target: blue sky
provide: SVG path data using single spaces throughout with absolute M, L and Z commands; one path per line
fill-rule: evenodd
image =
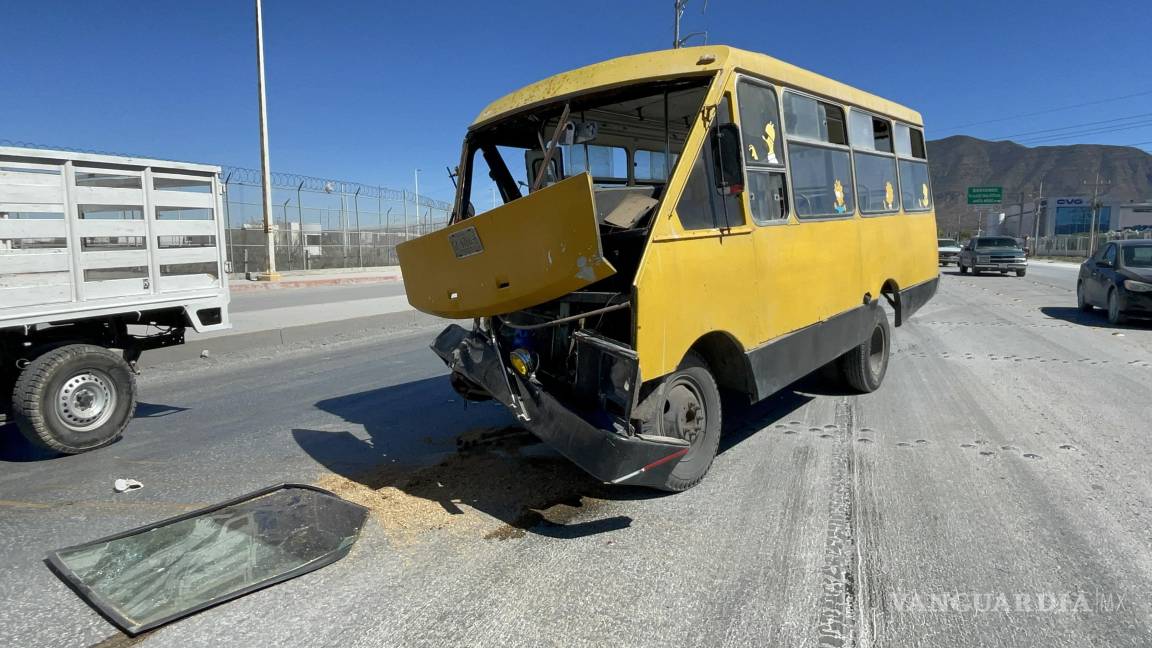
M 384 2 L 265 0 L 265 30 L 272 169 L 412 189 L 413 168 L 422 167 L 421 192 L 448 199 L 452 192 L 443 167 L 457 163 L 460 139 L 468 123 L 492 99 L 544 76 L 612 57 L 670 46 L 673 0 L 583 0 L 579 3 L 462 1 Z M 1152 146 L 1152 85 L 1146 41 L 1152 15 L 1145 0 L 1086 2 L 1069 0 L 1027 1 L 769 2 L 765 0 L 711 0 L 702 16 L 703 0 L 690 0 L 683 31 L 709 30 L 709 41 L 758 50 L 916 108 L 924 114 L 929 138 L 961 133 L 994 139 L 1015 135 L 1042 145 L 1088 142 Z M 252 3 L 246 0 L 85 2 L 0 0 L 0 139 L 250 167 L 258 166 Z

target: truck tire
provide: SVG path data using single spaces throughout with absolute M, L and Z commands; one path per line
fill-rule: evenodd
M 881 312 L 876 322 L 865 341 L 842 356 L 843 362 L 844 378 L 852 388 L 862 393 L 870 393 L 879 388 L 885 376 L 890 354 L 890 331 L 887 316 Z
M 968 270 L 968 269 L 962 262 L 958 262 L 957 265 L 958 265 L 959 273 L 962 274 L 967 274 Z
M 718 387 L 706 364 L 700 356 L 690 351 L 675 372 L 669 375 L 658 388 L 649 394 L 637 409 L 654 412 L 651 434 L 686 439 L 691 443 L 688 453 L 677 462 L 660 489 L 675 492 L 687 490 L 700 482 L 711 467 L 717 451 L 721 432 L 721 399 Z
M 74 344 L 56 348 L 32 360 L 18 377 L 13 392 L 13 417 L 23 435 L 33 444 L 65 454 L 76 454 L 107 445 L 118 439 L 134 413 L 136 402 L 136 382 L 130 367 L 123 357 L 105 348 L 84 344 Z

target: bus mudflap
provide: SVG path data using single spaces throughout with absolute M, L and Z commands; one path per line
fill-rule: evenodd
M 679 459 L 687 453 L 689 445 L 684 439 L 644 437 L 614 421 L 609 430 L 591 422 L 550 393 L 537 380 L 522 377 L 507 368 L 498 349 L 487 335 L 479 330 L 469 331 L 454 324 L 447 327 L 435 340 L 431 348 L 451 369 L 482 388 L 512 411 L 529 431 L 594 477 L 604 482 L 656 486 L 663 485 Z

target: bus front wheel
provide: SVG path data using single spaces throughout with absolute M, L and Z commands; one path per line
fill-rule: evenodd
M 687 440 L 690 444 L 688 452 L 675 466 L 660 489 L 675 492 L 687 490 L 700 482 L 710 468 L 717 452 L 721 430 L 721 400 L 718 387 L 703 358 L 693 352 L 689 352 L 676 371 L 668 376 L 659 387 L 651 392 L 637 408 L 637 412 L 648 412 L 646 427 L 652 434 Z
M 890 354 L 890 330 L 887 317 L 884 313 L 880 313 L 879 318 L 866 340 L 843 356 L 843 367 L 845 379 L 851 387 L 862 393 L 871 393 L 880 387 L 886 372 Z

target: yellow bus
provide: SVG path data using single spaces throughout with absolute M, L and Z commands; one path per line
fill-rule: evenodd
M 759 401 L 825 364 L 835 363 L 846 383 L 863 394 L 878 389 L 887 369 L 890 339 L 886 302 L 898 327 L 935 294 L 938 280 L 935 221 L 921 116 L 916 111 L 764 55 L 716 45 L 629 55 L 554 76 L 497 99 L 479 114 L 464 138 L 453 217 L 448 227 L 397 247 L 409 301 L 418 310 L 472 324 L 448 326 L 432 346 L 449 367 L 452 386 L 469 399 L 496 399 L 510 409 L 525 427 L 601 481 L 680 491 L 699 483 L 713 462 L 721 430 L 721 391 Z

